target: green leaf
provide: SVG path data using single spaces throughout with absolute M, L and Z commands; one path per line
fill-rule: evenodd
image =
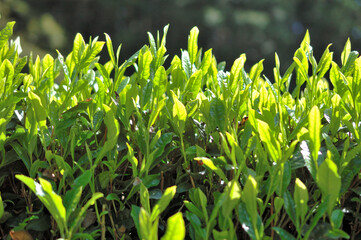
M 173 133 L 171 132 L 169 132 L 162 135 L 161 136 L 157 141 L 154 146 L 155 157 L 157 158 L 157 157 L 161 156 L 162 153 L 163 155 L 164 149 L 168 143 L 169 144 L 172 141 L 173 137 Z
M 37 159 L 37 160 L 32 163 L 30 168 L 29 175 L 31 178 L 35 178 L 38 173 L 39 169 L 44 168 L 42 169 L 47 169 L 49 167 L 49 163 L 45 161 Z
M 351 51 L 349 55 L 346 62 L 341 69 L 341 71 L 344 75 L 344 76 L 348 77 L 348 76 L 352 75 L 352 74 L 354 70 L 355 61 L 359 55 L 360 54 L 356 51 Z
M 148 80 L 148 79 L 150 75 L 150 65 L 153 59 L 153 57 L 151 51 L 148 50 L 145 54 L 142 55 L 142 58 L 139 59 L 139 79 L 142 80 Z
M 80 187 L 76 187 L 71 189 L 66 192 L 64 199 L 64 206 L 66 210 L 66 216 L 67 220 L 68 220 L 70 216 L 76 209 L 81 197 L 83 187 L 82 189 L 81 185 Z
M 151 213 L 149 199 L 149 194 L 148 190 L 144 185 L 143 183 L 140 183 L 140 199 L 142 207 L 149 213 Z
M 242 227 L 245 232 L 251 237 L 252 240 L 257 239 L 256 237 L 255 230 L 253 224 L 252 224 L 248 213 L 247 212 L 246 208 L 246 204 L 241 202 L 238 207 L 238 212 L 239 220 L 242 224 Z
M 333 144 L 331 139 L 330 136 L 324 133 L 323 132 L 322 136 L 325 140 L 325 141 L 327 148 L 332 154 L 333 161 L 334 161 L 339 168 L 340 165 L 340 159 L 341 157 L 338 151 L 338 150 L 334 144 Z
M 222 170 L 222 169 L 214 165 L 213 161 L 211 159 L 204 157 L 198 157 L 193 160 L 200 161 L 202 161 L 203 164 L 210 169 L 216 173 L 220 178 L 228 184 L 228 180 L 226 176 Z
M 200 90 L 201 90 L 202 76 L 202 70 L 198 70 L 192 74 L 190 78 L 187 82 L 186 89 L 186 91 L 188 91 L 192 94 L 193 98 L 195 98 Z
M 296 64 L 298 68 L 297 67 L 297 72 L 300 77 L 300 79 L 298 83 L 297 81 L 297 85 L 300 86 L 306 81 L 308 80 L 308 75 L 305 68 L 306 65 L 308 66 L 307 62 L 307 58 L 306 60 L 306 64 L 304 64 L 303 66 L 302 62 L 296 57 L 293 58 L 293 59 Z
M 251 68 L 249 76 L 250 76 L 250 79 L 252 79 L 252 82 L 256 82 L 260 76 L 264 68 L 263 69 L 263 65 L 264 59 L 263 59 L 260 61 Z
M 333 53 L 331 52 L 330 54 L 329 49 L 329 48 L 331 45 L 332 44 L 328 45 L 321 58 L 317 67 L 316 72 L 318 73 L 317 77 L 320 79 L 323 77 L 330 67 L 331 61 L 332 63 L 332 59 Z
M 243 53 L 240 57 L 235 60 L 231 68 L 230 77 L 230 82 L 229 80 L 230 88 L 233 89 L 234 89 L 234 85 L 239 81 L 242 75 L 241 73 L 243 68 L 246 61 L 246 55 L 244 54 Z
M 189 211 L 196 215 L 198 215 L 196 216 L 202 220 L 205 220 L 205 217 L 200 209 L 196 207 L 193 203 L 186 200 L 184 200 L 184 204 Z
M 152 91 L 153 89 L 153 83 L 152 81 L 148 81 L 144 88 L 143 87 L 141 102 L 141 108 L 144 109 L 146 108 L 144 107 L 146 107 L 148 103 L 150 103 Z
M 4 208 L 3 201 L 1 195 L 1 191 L 0 194 L 0 221 L 1 219 L 4 214 Z
M 172 115 L 176 125 L 177 125 L 179 133 L 179 134 L 183 134 L 184 129 L 185 127 L 185 123 L 187 116 L 187 112 L 185 107 L 178 99 L 172 90 L 173 102 L 174 100 L 173 111 L 173 115 Z
M 189 222 L 190 222 L 192 227 L 193 227 L 194 231 L 196 234 L 196 239 L 206 239 L 206 230 L 200 226 L 202 226 L 200 219 L 193 213 L 187 211 L 186 213 L 186 217 Z
M 226 125 L 226 110 L 223 101 L 217 98 L 213 98 L 210 104 L 209 113 L 210 119 L 214 126 L 219 128 L 220 133 L 221 132 L 223 132 L 227 129 L 225 129 Z
M 97 199 L 101 198 L 105 195 L 102 194 L 104 193 L 96 192 L 92 194 L 92 196 L 85 204 L 80 210 L 77 216 L 74 220 L 69 228 L 69 232 L 73 233 L 79 227 L 81 223 L 83 218 L 84 218 L 88 208 L 92 205 L 94 205 Z
M 296 206 L 294 200 L 292 198 L 291 194 L 287 191 L 285 191 L 283 197 L 284 203 L 284 207 L 288 215 L 294 224 L 296 224 Z
M 196 60 L 196 58 L 198 51 L 198 40 L 199 30 L 197 27 L 193 27 L 190 32 L 190 34 L 188 38 L 188 51 L 191 65 L 192 64 L 194 64 Z
M 342 224 L 344 213 L 341 209 L 334 209 L 336 210 L 332 211 L 331 218 L 330 218 L 332 226 L 334 227 L 332 228 L 340 228 Z
M 225 191 L 226 195 L 226 200 L 225 198 L 224 204 L 222 208 L 222 213 L 224 217 L 226 217 L 230 216 L 233 210 L 237 205 L 241 199 L 241 187 L 238 181 L 232 180 L 233 181 L 229 182 Z
M 283 198 L 279 197 L 275 197 L 274 201 L 275 213 L 279 213 L 281 210 L 284 204 L 284 202 Z
M 161 240 L 183 240 L 185 237 L 185 224 L 183 219 L 182 212 L 178 212 L 167 219 L 167 228 L 165 233 Z
M 110 180 L 110 172 L 108 171 L 103 171 L 97 175 L 97 178 L 100 184 L 101 189 L 106 189 L 109 184 Z M 107 162 L 103 163 L 106 165 L 106 163 L 109 163 Z
M 340 229 L 333 229 L 331 230 L 327 233 L 327 236 L 332 239 L 350 239 L 350 236 L 345 232 Z
M 132 167 L 133 177 L 137 177 L 138 175 L 138 171 L 137 167 L 138 165 L 138 161 L 136 157 L 135 159 L 134 152 L 134 151 L 132 147 L 127 143 L 126 143 L 128 150 L 127 157 L 129 162 L 131 163 Z
M 90 182 L 93 175 L 92 171 L 91 170 L 87 170 L 85 171 L 79 176 L 74 180 L 73 187 L 82 187 L 84 189 L 89 183 Z
M 55 193 L 53 191 L 51 184 L 47 181 L 39 177 L 40 184 L 28 177 L 23 175 L 16 175 L 16 178 L 21 181 L 30 188 L 45 206 L 49 211 L 54 218 L 57 223 L 60 230 L 62 236 L 64 236 L 65 231 L 67 227 L 66 220 L 66 210 L 63 204 L 61 197 Z
M 42 130 L 47 129 L 46 122 L 46 120 L 47 116 L 46 111 L 41 102 L 41 101 L 40 97 L 33 92 L 29 90 L 28 95 L 29 99 L 32 105 L 33 110 L 35 113 L 36 120 Z
M 166 103 L 165 98 L 164 98 L 159 102 L 158 103 L 156 107 L 157 108 L 152 111 L 150 116 L 149 119 L 147 128 L 150 129 L 156 121 L 159 115 L 163 109 Z
M 309 147 L 306 141 L 302 141 L 300 145 L 301 154 L 304 161 L 305 165 L 311 174 L 314 180 L 315 179 L 316 179 L 317 168 L 316 165 L 317 163 L 311 159 L 311 155 Z
M 310 38 L 309 31 L 307 30 L 304 37 L 302 43 L 301 41 L 300 47 L 303 51 L 308 52 L 311 50 L 312 50 L 312 48 L 310 44 L 311 42 Z
M 273 228 L 278 235 L 280 236 L 281 240 L 296 240 L 296 238 L 288 232 L 285 230 L 279 227 L 273 227 Z
M 258 126 L 258 130 L 260 135 L 261 141 L 265 144 L 266 148 L 270 155 L 273 161 L 273 162 L 277 162 L 282 159 L 281 158 L 281 147 L 279 142 L 272 132 L 272 131 L 267 123 L 261 120 L 257 119 Z
M 294 199 L 296 206 L 296 213 L 297 217 L 301 219 L 301 223 L 302 221 L 303 223 L 308 210 L 308 191 L 306 187 L 303 183 L 299 178 L 296 178 L 295 185 L 294 195 Z
M 47 79 L 46 83 L 47 83 L 48 88 L 49 88 L 53 87 L 54 83 L 55 74 L 54 71 L 54 59 L 50 54 L 46 54 L 42 60 L 42 65 L 44 70 L 46 70 L 45 76 Z
M 95 38 L 91 44 L 90 49 L 88 46 L 82 55 L 82 61 L 80 67 L 80 69 L 86 68 L 87 66 L 93 62 L 97 61 L 96 57 L 101 51 L 105 43 L 106 42 L 100 42 L 102 41 L 97 42 L 97 38 Z
M 79 65 L 81 60 L 82 60 L 81 58 L 85 47 L 85 43 L 83 38 L 81 34 L 79 33 L 77 33 L 75 37 L 73 45 L 73 49 L 72 56 L 75 62 L 75 64 Z
M 309 114 L 309 133 L 312 150 L 311 151 L 312 158 L 316 165 L 316 170 L 318 165 L 317 166 L 318 153 L 320 148 L 321 142 L 321 121 L 320 112 L 317 106 L 313 106 Z
M 8 41 L 12 35 L 13 33 L 13 26 L 15 25 L 15 21 L 11 21 L 13 22 L 8 22 L 5 27 L 5 28 L 0 31 L 0 49 L 4 48 L 3 47 Z
M 204 56 L 202 60 L 201 67 L 202 72 L 203 76 L 206 75 L 212 63 L 212 49 L 207 50 L 204 54 Z
M 212 231 L 214 239 L 229 239 L 230 232 L 226 230 L 224 231 L 220 231 L 222 232 L 215 230 L 217 229 L 213 229 Z
M 337 172 L 337 167 L 335 163 L 328 157 L 327 157 L 322 164 L 321 164 L 317 173 L 317 184 L 321 190 L 322 194 L 323 200 L 327 197 L 329 198 L 327 210 L 329 214 L 330 217 L 331 215 L 332 209 L 333 209 L 339 196 L 341 187 L 341 179 L 338 173 Z
M 113 149 L 117 142 L 118 137 L 120 130 L 119 123 L 117 119 L 115 117 L 113 112 L 111 108 L 104 104 L 103 103 L 104 112 L 105 110 L 104 122 L 107 128 L 107 140 L 98 155 L 94 164 L 95 168 L 100 161 L 107 153 L 108 152 Z
M 255 179 L 250 175 L 249 175 L 243 190 L 241 200 L 245 203 L 247 211 L 250 217 L 252 224 L 255 229 L 257 228 L 257 218 L 258 214 L 257 209 L 257 196 L 258 192 L 257 187 L 257 183 Z
M 112 41 L 109 35 L 105 33 L 104 32 L 106 39 L 106 44 L 109 55 L 110 58 L 115 68 L 116 66 L 117 68 L 117 62 L 115 58 L 112 42 Z
M 11 90 L 12 84 L 13 86 L 14 68 L 11 62 L 7 59 L 5 59 L 2 63 L 0 67 L 0 98 L 6 97 L 12 94 Z
M 314 216 L 310 223 L 309 228 L 304 237 L 304 239 L 308 239 L 309 236 L 314 228 L 316 227 L 319 220 L 325 213 L 327 210 L 328 202 L 329 204 L 328 198 L 326 198 L 325 201 L 320 204 L 317 208 L 316 214 Z
M 182 67 L 187 77 L 188 80 L 192 74 L 193 70 L 192 72 L 192 65 L 190 61 L 188 52 L 186 51 L 182 51 L 182 57 L 181 55 L 182 61 Z
M 330 80 L 334 88 L 334 90 L 338 95 L 343 96 L 343 95 L 347 89 L 346 83 L 344 81 L 343 75 L 337 64 L 334 62 L 332 62 L 332 66 L 330 72 Z
M 159 200 L 153 208 L 150 218 L 152 222 L 153 221 L 160 216 L 160 215 L 168 206 L 170 202 L 173 198 L 176 192 L 176 190 L 177 186 L 174 186 L 167 188 L 164 193 L 160 200 Z
M 348 38 L 345 45 L 343 50 L 341 54 L 341 62 L 343 66 L 346 64 L 348 58 L 351 51 L 351 43 L 349 38 Z
M 165 70 L 163 66 L 160 66 L 157 70 L 154 77 L 153 81 L 155 98 L 159 99 L 157 100 L 159 101 L 161 97 L 165 92 L 167 87 L 167 75 Z
M 135 227 L 136 227 L 139 238 L 141 235 L 140 224 L 139 219 L 141 208 L 135 205 L 132 205 L 131 212 L 131 216 L 134 222 Z
M 164 62 L 167 56 L 164 57 L 165 52 L 166 54 L 166 50 L 165 46 L 162 45 L 157 51 L 156 58 L 154 64 L 154 69 L 158 69 Z

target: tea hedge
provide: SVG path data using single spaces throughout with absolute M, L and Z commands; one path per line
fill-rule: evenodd
M 247 71 L 245 67 L 246 55 L 241 53 L 227 72 L 224 61 L 218 63 L 211 49 L 204 51 L 197 44 L 199 32 L 196 26 L 190 31 L 187 48 L 174 57 L 166 55 L 167 26 L 155 37 L 149 32 L 149 43 L 125 61 L 120 55 L 121 45 L 115 51 L 110 37 L 105 33 L 105 42 L 95 38 L 86 42 L 80 33 L 75 36 L 72 52 L 67 55 L 58 52 L 56 58 L 48 54 L 43 57 L 21 56 L 20 39 L 10 40 L 14 22 L 10 22 L 0 32 L 0 206 L 1 238 L 9 239 L 169 239 L 332 239 L 360 237 L 361 183 L 360 179 L 361 159 L 360 131 L 361 101 L 361 59 L 356 51 L 351 51 L 351 42 L 347 40 L 340 59 L 334 59 L 328 45 L 320 60 L 314 59 L 308 31 L 293 57 L 293 62 L 284 74 L 280 72 L 280 61 L 276 53 L 272 78 L 263 75 L 263 59 Z M 100 60 L 101 51 L 108 51 L 109 58 Z

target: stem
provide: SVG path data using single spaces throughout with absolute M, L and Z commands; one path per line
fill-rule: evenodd
M 106 232 L 105 219 L 105 215 L 102 216 L 101 225 L 101 240 L 105 240 L 106 239 L 105 236 Z M 104 203 L 102 207 L 103 211 L 105 211 L 105 205 Z M 116 235 L 116 232 L 115 233 Z

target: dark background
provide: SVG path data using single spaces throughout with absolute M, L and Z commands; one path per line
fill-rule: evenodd
M 298 47 L 307 29 L 309 29 L 315 57 L 318 60 L 329 43 L 333 43 L 331 50 L 335 52 L 334 59 L 340 65 L 340 55 L 347 38 L 350 36 L 353 50 L 359 50 L 361 45 L 361 0 L 217 0 L 73 0 L 0 0 L 0 28 L 4 27 L 7 21 L 16 21 L 14 36 L 21 36 L 22 45 L 25 53 L 32 51 L 42 56 L 46 51 L 56 56 L 55 48 L 64 54 L 70 53 L 75 33 L 80 32 L 86 40 L 90 37 L 98 36 L 104 41 L 104 31 L 111 36 L 115 49 L 122 42 L 121 56 L 124 61 L 148 42 L 147 31 L 151 32 L 155 36 L 158 29 L 162 35 L 164 25 L 170 24 L 167 40 L 167 49 L 169 55 L 180 54 L 180 48 L 187 49 L 187 37 L 191 28 L 197 25 L 200 31 L 199 40 L 199 46 L 205 50 L 212 48 L 217 60 L 227 62 L 226 69 L 229 70 L 234 60 L 242 53 L 247 53 L 246 72 L 255 63 L 264 58 L 265 73 L 271 80 L 275 51 L 280 56 L 282 70 L 285 70 L 292 61 L 293 53 Z M 168 59 L 166 65 L 172 60 Z

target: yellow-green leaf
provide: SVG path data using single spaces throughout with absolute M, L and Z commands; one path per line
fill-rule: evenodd
M 197 42 L 198 40 L 199 30 L 197 27 L 193 27 L 190 32 L 190 34 L 188 38 L 188 51 L 190 59 L 190 63 L 192 64 L 196 61 L 196 57 L 198 52 L 198 46 Z
M 340 193 L 341 185 L 341 178 L 337 172 L 337 167 L 335 163 L 330 159 L 330 153 L 327 153 L 328 156 L 320 166 L 318 171 L 317 174 L 317 184 L 321 190 L 322 194 L 322 198 L 325 199 L 329 197 L 328 205 L 327 209 L 329 214 L 331 214 L 332 210 L 335 205 Z
M 265 122 L 261 120 L 257 119 L 258 126 L 258 130 L 260 135 L 261 140 L 265 145 L 273 161 L 276 162 L 280 160 L 281 152 L 281 147 L 279 142 L 274 135 L 271 130 L 268 124 Z
M 160 239 L 163 240 L 183 240 L 185 237 L 185 225 L 184 220 L 182 214 L 182 212 L 178 212 L 167 219 L 167 228 L 166 232 L 162 238 Z
M 221 168 L 219 168 L 216 166 L 214 164 L 212 160 L 208 158 L 204 157 L 198 157 L 193 160 L 199 161 L 207 167 L 211 169 L 213 171 L 224 181 L 228 184 L 228 180 Z
M 309 196 L 308 195 L 308 191 L 306 187 L 302 181 L 298 178 L 296 178 L 295 185 L 294 195 L 294 199 L 296 206 L 296 214 L 299 219 L 300 217 L 302 222 L 303 222 L 305 217 L 308 210 L 308 200 Z
M 187 112 L 185 107 L 178 99 L 176 95 L 172 92 L 174 104 L 173 107 L 173 115 L 172 115 L 176 124 L 178 128 L 179 134 L 182 134 L 184 130 L 186 118 L 187 118 Z
M 257 216 L 258 215 L 257 208 L 257 196 L 258 192 L 257 187 L 257 183 L 255 179 L 250 175 L 249 175 L 243 190 L 241 198 L 244 203 L 245 203 L 246 207 L 246 209 L 251 219 L 252 224 L 254 228 L 256 228 Z
M 318 153 L 320 148 L 321 142 L 321 123 L 320 112 L 317 106 L 313 106 L 309 114 L 309 133 L 311 144 L 312 149 L 311 152 L 314 163 L 315 162 L 316 167 L 317 169 L 317 165 Z
M 35 114 L 36 120 L 38 123 L 41 129 L 45 129 L 47 128 L 46 123 L 46 117 L 47 117 L 46 113 L 46 109 L 42 105 L 40 97 L 38 95 L 31 91 L 29 91 L 28 96 L 30 100 L 31 104 Z

